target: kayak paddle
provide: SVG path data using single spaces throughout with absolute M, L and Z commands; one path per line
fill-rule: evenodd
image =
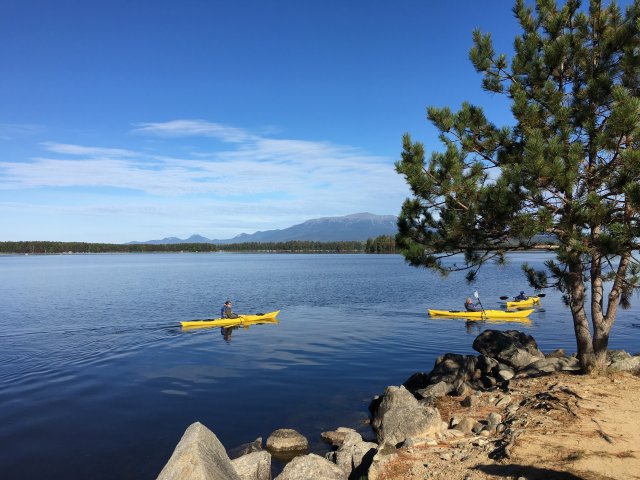
M 547 295 L 545 294 L 534 294 L 536 295 L 531 295 L 533 296 L 541 298 L 543 298 Z M 507 296 L 500 296 L 499 298 L 502 300 L 507 300 L 511 297 Z
M 486 313 L 479 298 L 479 295 L 477 291 L 478 290 L 474 291 L 474 296 L 478 301 L 478 302 L 481 307 L 483 314 L 484 317 L 486 317 Z

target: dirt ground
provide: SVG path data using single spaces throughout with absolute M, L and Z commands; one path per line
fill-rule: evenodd
M 378 471 L 378 479 L 391 480 L 444 479 L 451 480 L 510 479 L 543 480 L 579 480 L 640 479 L 640 377 L 626 373 L 618 372 L 600 376 L 557 374 L 535 378 L 512 380 L 508 393 L 483 392 L 472 407 L 461 407 L 461 397 L 444 397 L 437 405 L 445 422 L 452 417 L 471 417 L 481 420 L 493 411 L 501 415 L 503 424 L 497 431 L 446 438 L 431 446 L 421 445 L 399 450 L 385 458 Z

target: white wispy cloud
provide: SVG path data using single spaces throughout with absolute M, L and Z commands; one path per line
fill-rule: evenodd
M 147 123 L 142 123 L 136 124 L 132 133 L 165 137 L 176 137 L 199 136 L 212 137 L 226 142 L 235 143 L 239 143 L 254 140 L 257 138 L 242 129 L 201 120 L 186 120 L 175 120 L 167 122 Z
M 103 157 L 128 157 L 137 156 L 137 153 L 130 150 L 117 148 L 89 147 L 71 144 L 66 144 L 51 142 L 42 142 L 42 146 L 48 151 L 63 154 L 94 157 L 98 156 Z
M 408 191 L 403 179 L 394 172 L 392 159 L 370 154 L 357 147 L 299 139 L 271 138 L 220 124 L 190 120 L 176 120 L 171 122 L 139 124 L 134 131 L 139 135 L 161 136 L 163 141 L 141 148 L 82 145 L 50 141 L 39 144 L 46 153 L 24 161 L 0 161 L 0 191 L 9 199 L 12 191 L 28 192 L 34 203 L 39 194 L 46 192 L 47 200 L 36 207 L 40 213 L 51 209 L 51 216 L 94 218 L 131 219 L 127 235 L 131 235 L 137 226 L 148 225 L 167 235 L 194 233 L 227 238 L 241 232 L 287 227 L 310 218 L 367 211 L 384 214 L 397 212 Z M 0 209 L 8 216 L 14 211 L 18 219 L 28 208 L 5 203 Z M 216 149 L 200 142 L 192 143 L 196 136 L 223 140 L 224 145 Z M 172 155 L 167 152 L 199 150 L 186 155 Z M 71 202 L 75 192 L 82 192 L 76 203 Z M 51 203 L 51 198 L 59 198 L 60 204 Z M 140 232 L 136 237 L 145 239 L 146 235 Z

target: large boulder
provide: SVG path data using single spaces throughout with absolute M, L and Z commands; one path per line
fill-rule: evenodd
M 524 333 L 514 330 L 503 331 L 491 330 L 484 330 L 473 342 L 473 349 L 479 352 L 483 355 L 490 357 L 515 369 L 519 370 L 536 361 L 544 358 L 544 354 L 539 349 L 533 337 Z
M 386 444 L 397 445 L 412 437 L 428 436 L 442 432 L 442 421 L 438 410 L 432 407 L 421 404 L 405 387 L 390 386 L 386 389 L 372 422 L 379 444 Z
M 213 432 L 199 422 L 195 422 L 188 427 L 167 463 L 158 476 L 156 480 L 182 480 L 187 478 L 191 480 L 242 480 L 231 463 L 224 447 Z
M 374 456 L 377 450 L 378 445 L 371 442 L 365 442 L 357 432 L 349 432 L 346 435 L 342 444 L 335 453 L 335 462 L 345 473 L 349 477 L 360 478 L 366 474 Z
M 347 480 L 347 476 L 343 470 L 333 463 L 323 457 L 313 454 L 296 457 L 286 465 L 282 472 L 275 480 Z
M 273 453 L 281 453 L 306 452 L 308 448 L 308 440 L 303 435 L 292 429 L 278 429 L 269 436 L 266 443 L 267 450 Z
M 242 480 L 271 480 L 271 455 L 266 451 L 257 451 L 242 456 L 231 461 L 237 473 Z
M 435 384 L 440 382 L 444 382 L 450 384 L 454 384 L 460 381 L 470 381 L 474 376 L 478 360 L 476 356 L 470 355 L 465 355 L 450 353 L 446 353 L 436 359 L 435 365 L 429 375 L 429 384 Z

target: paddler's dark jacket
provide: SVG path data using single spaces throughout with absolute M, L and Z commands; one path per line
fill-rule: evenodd
M 482 311 L 480 307 L 478 307 L 478 304 L 469 303 L 465 302 L 465 310 L 473 312 Z
M 222 314 L 222 318 L 238 318 L 238 315 L 232 312 L 232 308 L 226 305 L 223 308 Z

